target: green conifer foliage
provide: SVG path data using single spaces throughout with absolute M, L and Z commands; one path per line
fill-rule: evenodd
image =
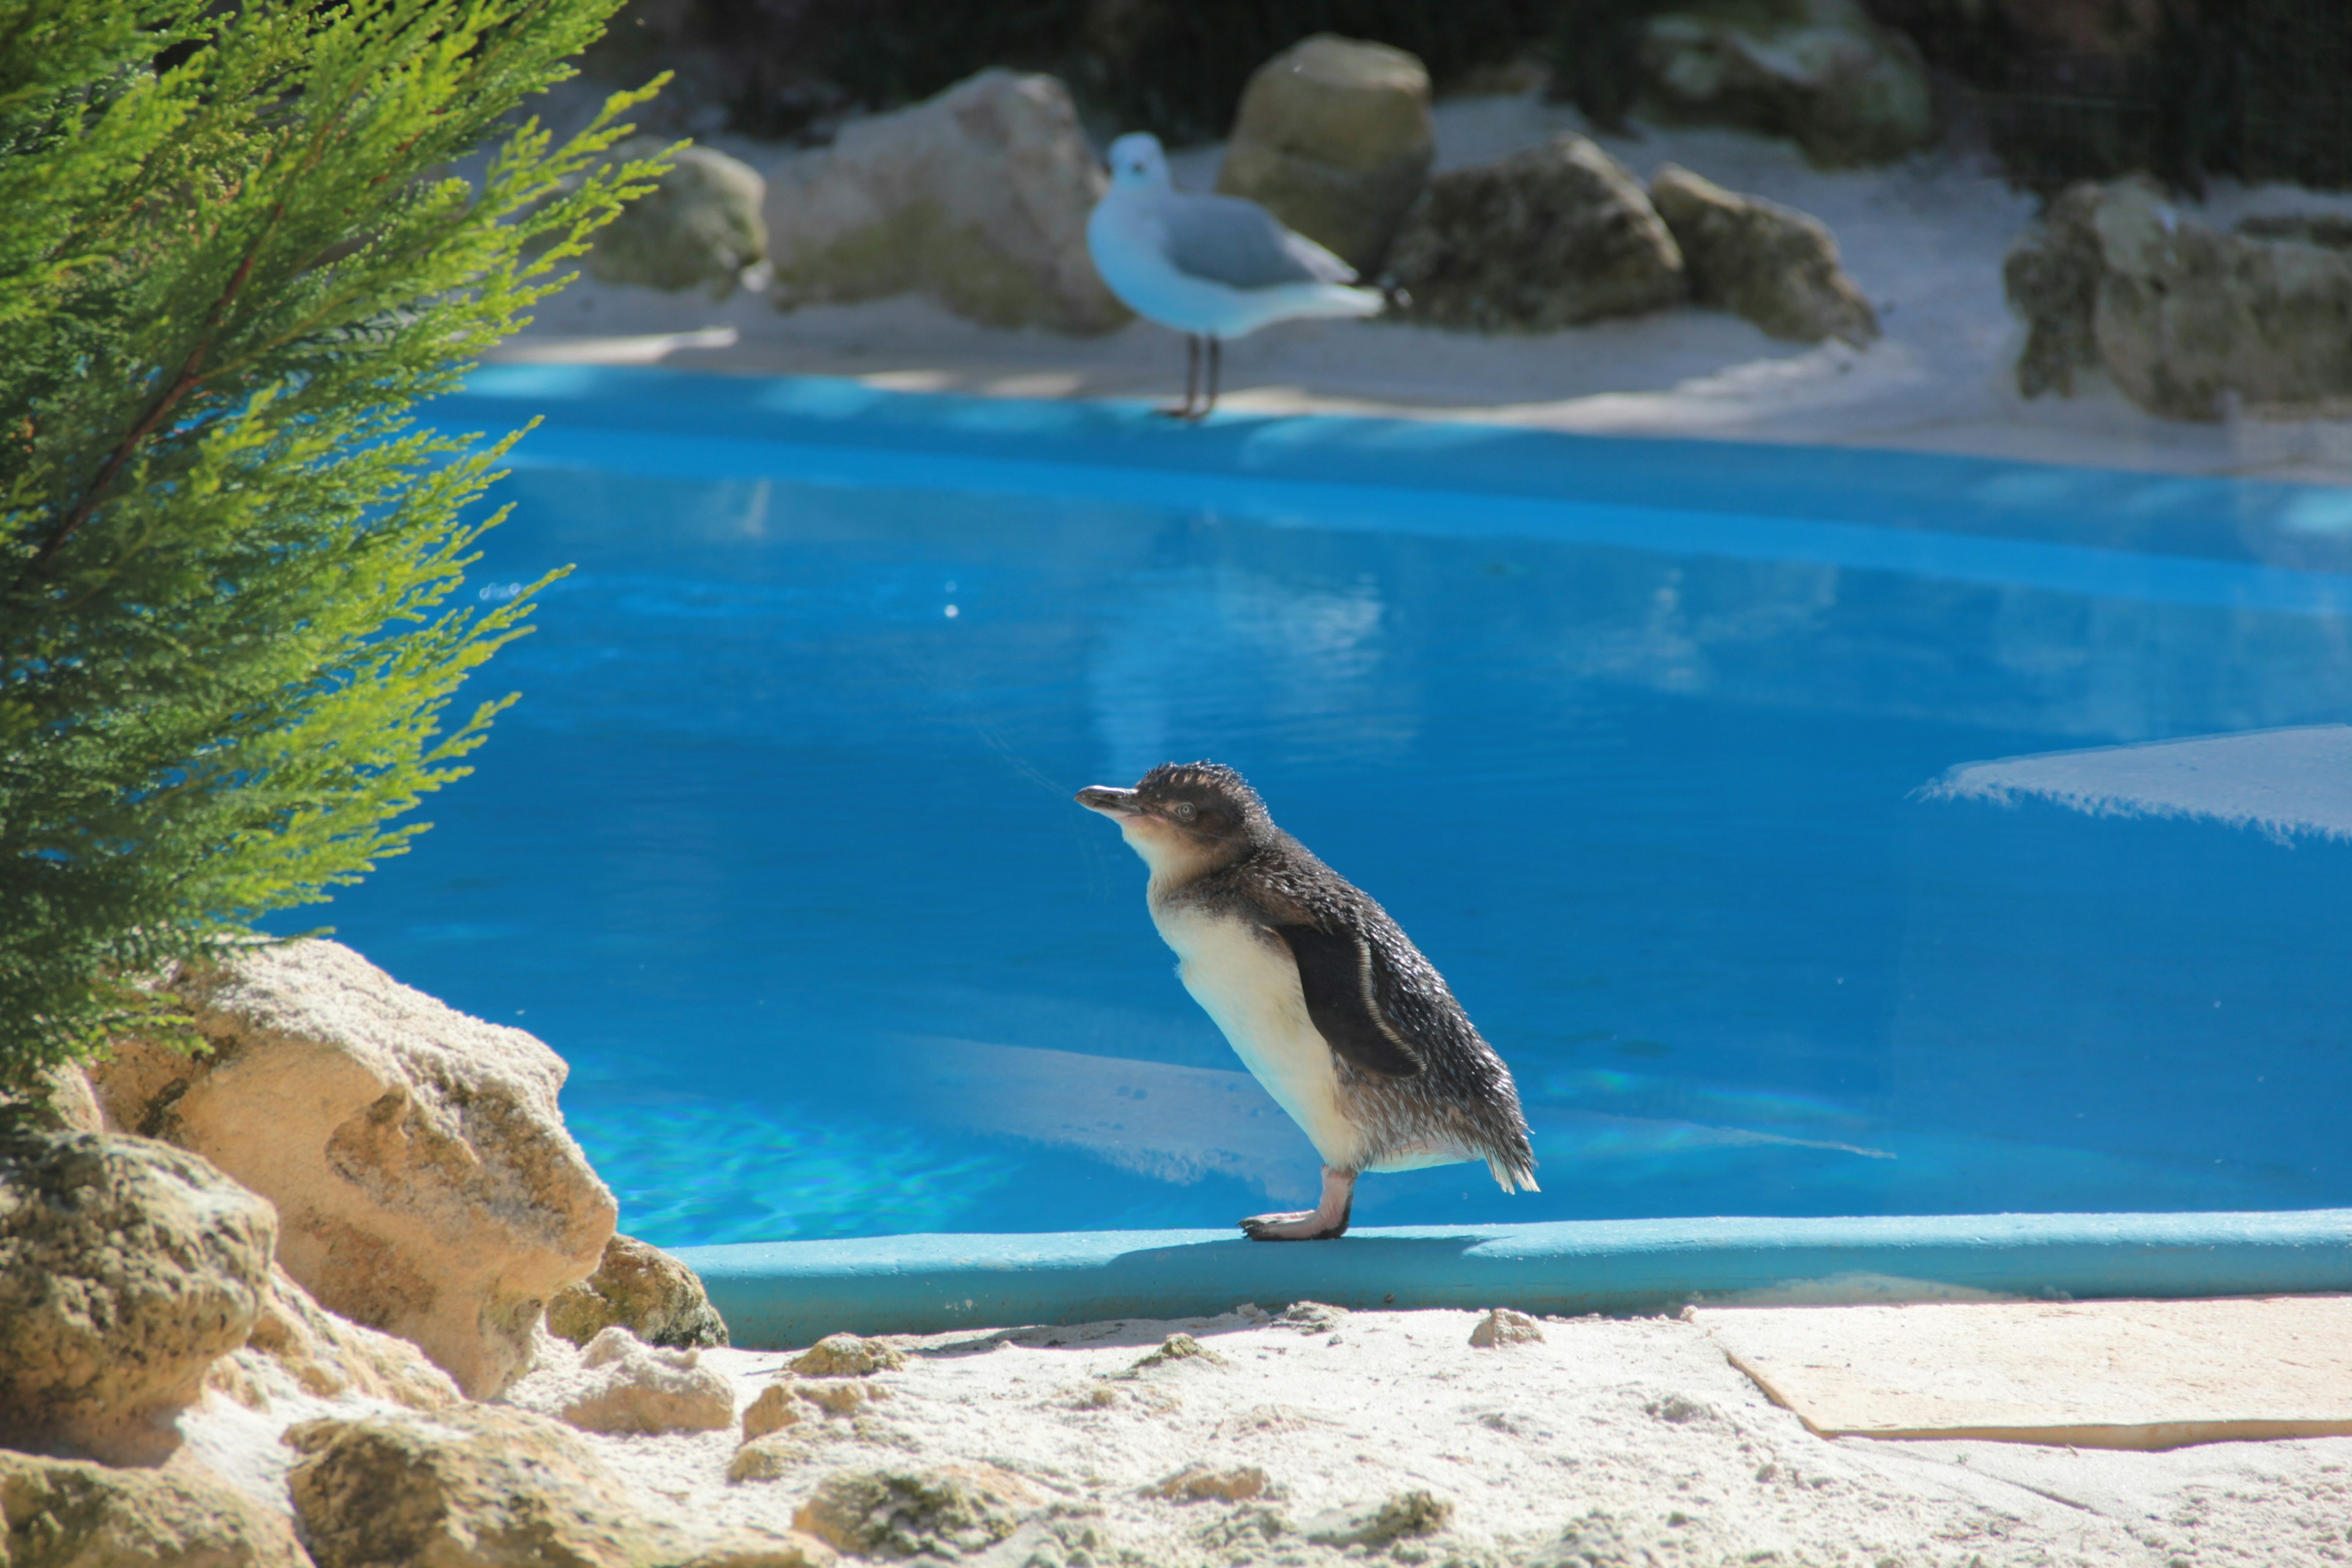
M 110 1028 L 168 1020 L 170 1002 L 138 986 L 270 910 L 317 900 L 400 849 L 424 824 L 394 821 L 455 777 L 503 700 L 446 712 L 465 676 L 524 630 L 531 596 L 469 609 L 451 596 L 491 515 L 473 507 L 509 445 L 425 429 L 412 416 L 569 275 L 562 266 L 658 165 L 603 166 L 635 93 L 615 96 L 593 128 L 562 145 L 519 111 L 598 33 L 618 0 L 0 0 L 0 1089 L 95 1049 Z M 488 142 L 493 151 L 472 180 L 446 172 Z

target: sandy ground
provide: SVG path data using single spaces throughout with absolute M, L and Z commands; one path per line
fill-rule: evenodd
M 1724 313 L 1689 308 L 1542 336 L 1490 338 L 1375 322 L 1288 322 L 1228 346 L 1225 407 L 1255 414 L 1318 410 L 1471 419 L 1587 432 L 1876 446 L 2133 468 L 2352 483 L 2352 420 L 2241 416 L 2210 426 L 2164 421 L 2141 413 L 2103 383 L 2071 399 L 2020 399 L 2010 374 L 2023 333 L 2001 297 L 2000 258 L 2033 218 L 2034 200 L 2008 187 L 1968 134 L 1891 169 L 1836 172 L 1811 169 L 1790 142 L 1720 129 L 1652 129 L 1600 141 L 1643 177 L 1672 160 L 1722 184 L 1813 212 L 1838 236 L 1849 269 L 1880 310 L 1886 335 L 1866 351 L 1783 343 Z M 1146 322 L 1093 340 L 974 327 L 915 297 L 781 314 L 749 291 L 726 301 L 583 282 L 541 308 L 537 322 L 496 356 L 860 377 L 887 387 L 1013 396 L 1171 398 L 1181 384 L 1181 341 Z M 1584 123 L 1573 109 L 1528 96 L 1457 99 L 1438 105 L 1439 168 L 1482 163 Z M 2352 196 L 2217 184 L 2200 216 L 2223 226 L 2252 212 L 2352 210 Z M 1180 185 L 1210 187 L 1223 150 L 1211 145 L 1173 157 Z M 760 166 L 781 150 L 720 137 L 716 143 Z
M 743 1524 L 785 1527 L 822 1479 L 841 1469 L 983 1462 L 1026 1479 L 1045 1515 L 987 1555 L 990 1563 L 1075 1563 L 1074 1544 L 1097 1563 L 1318 1564 L 1367 1554 L 1308 1541 L 1328 1515 L 1421 1489 L 1453 1506 L 1445 1529 L 1370 1553 L 1408 1563 L 1524 1563 L 1579 1520 L 1589 1542 L 1614 1537 L 1624 1553 L 1593 1563 L 1935 1564 L 2319 1564 L 2352 1561 L 2352 1438 L 2211 1445 L 2156 1454 L 1985 1443 L 1821 1439 L 1734 1368 L 1706 1327 L 1674 1319 L 1544 1321 L 1544 1342 L 1479 1350 L 1468 1342 L 1477 1314 L 1440 1310 L 1349 1313 L 1307 1305 L 1274 1319 L 1253 1308 L 1215 1319 L 953 1335 L 899 1342 L 915 1352 L 906 1369 L 866 1378 L 879 1396 L 847 1415 L 811 1415 L 779 1438 L 796 1459 L 775 1480 L 727 1482 L 735 1433 L 588 1439 L 662 1513 L 711 1531 Z M 1192 1464 L 1263 1469 L 1268 1490 L 1255 1500 L 1168 1501 L 1143 1489 Z M 509 1393 L 513 1403 L 553 1410 L 579 1375 L 571 1348 L 551 1341 L 547 1363 Z M 788 1358 L 780 1352 L 703 1352 L 750 1403 Z M 1146 1353 L 1180 1331 L 1213 1354 L 1137 1369 Z

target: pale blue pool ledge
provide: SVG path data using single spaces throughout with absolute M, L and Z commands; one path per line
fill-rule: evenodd
M 677 1254 L 700 1274 L 740 1347 L 798 1347 L 832 1331 L 929 1333 L 956 1330 L 1213 1315 L 1247 1301 L 1270 1309 L 1305 1299 L 1353 1308 L 1514 1308 L 1552 1314 L 1665 1312 L 1688 1303 L 1924 1300 L 1975 1292 L 2036 1299 L 2170 1298 L 2352 1291 L 2352 1209 L 2291 1212 L 1633 1220 L 1361 1229 L 1337 1242 L 1261 1245 L 1225 1231 L 1190 1230 L 1011 1235 L 931 1235 L 687 1247 Z

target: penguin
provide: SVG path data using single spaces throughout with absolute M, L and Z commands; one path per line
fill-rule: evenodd
M 1345 1234 L 1360 1174 L 1483 1160 L 1505 1192 L 1537 1190 L 1529 1136 L 1510 1071 L 1475 1027 L 1444 981 L 1382 908 L 1275 825 L 1258 794 L 1232 767 L 1202 762 L 1156 766 L 1131 788 L 1095 785 L 1077 792 L 1076 804 L 1113 819 L 1148 868 L 1147 905 L 1159 933 L 1179 958 L 1178 975 L 1261 1084 L 1304 1131 L 1324 1162 L 1320 1203 L 1311 1211 L 1255 1215 L 1239 1224 L 1256 1241 L 1336 1239 Z

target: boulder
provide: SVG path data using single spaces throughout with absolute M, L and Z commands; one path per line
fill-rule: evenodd
M 586 1279 L 558 1291 L 547 1303 L 547 1325 L 552 1333 L 583 1346 L 610 1326 L 621 1325 L 647 1344 L 676 1348 L 725 1347 L 730 1343 L 727 1329 L 694 1272 L 672 1256 L 632 1237 L 616 1234 L 607 1244 L 596 1271 Z
M 2053 203 L 2042 224 L 2012 247 L 2003 265 L 2008 298 L 2030 327 L 2016 374 L 2023 395 L 2071 391 L 2078 370 L 2102 367 L 2135 403 L 2159 416 L 2193 419 L 2221 419 L 2233 398 L 2252 404 L 2303 405 L 2352 394 L 2352 243 L 2331 223 L 2267 219 L 2227 234 L 2174 208 L 2152 182 L 2137 177 L 2072 187 Z
M 388 1416 L 306 1422 L 289 1428 L 283 1440 L 303 1456 L 288 1477 L 299 1526 L 319 1568 L 645 1568 L 685 1554 L 638 1514 L 623 1487 L 567 1427 L 525 1411 L 469 1404 L 430 1417 Z
M 1895 160 L 1931 143 L 1937 132 L 1930 89 L 1921 58 L 1909 39 L 1875 23 L 1857 0 L 1706 0 L 1652 16 L 1643 24 L 1637 48 L 1640 100 L 1645 109 L 1668 117 L 1729 123 L 1792 138 L 1817 164 L 1833 167 Z
M 1549 331 L 1613 315 L 1633 314 L 1675 304 L 1687 293 L 1684 262 L 1674 237 L 1632 175 L 1592 142 L 1565 133 L 1495 163 L 1450 172 L 1433 177 L 1407 218 L 1391 250 L 1389 276 L 1408 296 L 1398 314 L 1433 325 L 1484 331 Z
M 582 1361 L 584 1382 L 562 1406 L 562 1419 L 584 1430 L 621 1435 L 714 1430 L 735 1424 L 734 1386 L 724 1374 L 698 1364 L 698 1351 L 655 1348 L 643 1344 L 623 1327 L 604 1329 L 588 1346 Z
M 680 1568 L 829 1568 L 839 1560 L 834 1551 L 822 1542 L 797 1530 L 779 1532 L 748 1528 L 731 1531 L 688 1560 Z
M 803 1416 L 793 1396 L 793 1385 L 789 1381 L 770 1384 L 744 1410 L 740 1418 L 741 1439 L 747 1445 L 775 1432 L 800 1423 Z
M 645 286 L 672 292 L 700 287 L 715 300 L 733 294 L 744 270 L 766 258 L 765 183 L 749 165 L 717 151 L 690 145 L 671 154 L 671 164 L 652 191 L 630 204 L 595 237 L 585 268 L 600 282 Z M 640 136 L 620 143 L 607 156 L 612 163 L 656 155 L 671 144 L 669 139 Z
M 311 1568 L 287 1520 L 202 1471 L 119 1469 L 93 1463 L 0 1451 L 0 1563 L 14 1568 Z
M 0 1089 L 0 1124 L 33 1131 L 100 1132 L 105 1130 L 103 1118 L 85 1071 L 76 1064 L 65 1063 L 32 1069 L 29 1079 L 21 1089 Z
M 1086 220 L 1107 184 L 1063 85 L 1054 78 L 991 68 L 908 109 L 864 120 L 846 127 L 830 147 L 790 156 L 769 171 L 766 213 L 774 279 L 772 300 L 780 310 L 921 292 L 969 320 L 1001 328 L 1036 325 L 1084 335 L 1114 330 L 1130 318 L 1096 275 L 1086 241 Z
M 145 1139 L 96 1134 L 16 1132 L 0 1139 L 0 1445 L 62 1449 L 120 1463 L 157 1463 L 179 1445 L 172 1418 L 195 1400 L 215 1361 L 243 1344 L 262 1312 L 278 1224 L 269 1205 L 199 1157 Z
M 426 1412 L 449 1408 L 464 1398 L 453 1381 L 409 1342 L 352 1322 L 320 1307 L 281 1267 L 273 1265 L 262 1308 L 245 1346 L 215 1363 L 205 1382 L 250 1408 L 267 1410 L 277 1398 L 296 1395 L 331 1400 L 367 1399 Z
M 1400 1539 L 1433 1533 L 1446 1526 L 1454 1512 L 1454 1504 L 1424 1489 L 1399 1493 L 1375 1505 L 1326 1510 L 1299 1522 L 1298 1532 L 1310 1542 L 1332 1546 L 1381 1548 Z
M 1420 59 L 1400 48 L 1320 34 L 1305 39 L 1270 59 L 1252 76 L 1243 95 L 1216 189 L 1260 203 L 1288 226 L 1323 245 L 1367 277 L 1378 269 L 1403 216 L 1421 190 L 1435 152 L 1429 76 Z
M 1858 347 L 1872 342 L 1880 332 L 1874 310 L 1843 268 L 1836 242 L 1823 223 L 1807 214 L 1758 198 L 1731 193 L 1671 163 L 1654 174 L 1650 193 L 1653 205 L 1673 234 L 1685 261 L 1695 302 L 1739 315 L 1775 337 L 1813 343 L 1836 337 Z
M 730 1482 L 765 1481 L 780 1479 L 795 1475 L 814 1458 L 814 1450 L 805 1444 L 772 1434 L 742 1443 L 730 1461 L 726 1473 Z
M 878 1470 L 839 1472 L 826 1479 L 795 1515 L 794 1526 L 843 1552 L 859 1555 L 900 1558 L 927 1554 L 950 1558 L 982 1550 L 1013 1533 L 1024 1513 L 1034 1511 L 1045 1500 L 1024 1481 L 991 1465 L 971 1463 L 917 1471 Z
M 123 1041 L 95 1079 L 110 1123 L 199 1152 L 278 1208 L 280 1262 L 323 1307 L 417 1344 L 473 1398 L 494 1395 L 526 1366 L 545 1300 L 596 1269 L 614 1227 L 615 1203 L 564 1128 L 556 1102 L 566 1064 L 530 1034 L 471 1018 L 394 981 L 339 943 L 311 940 L 240 949 L 216 967 L 185 971 L 173 982 L 211 1051 L 194 1059 L 142 1041 Z

